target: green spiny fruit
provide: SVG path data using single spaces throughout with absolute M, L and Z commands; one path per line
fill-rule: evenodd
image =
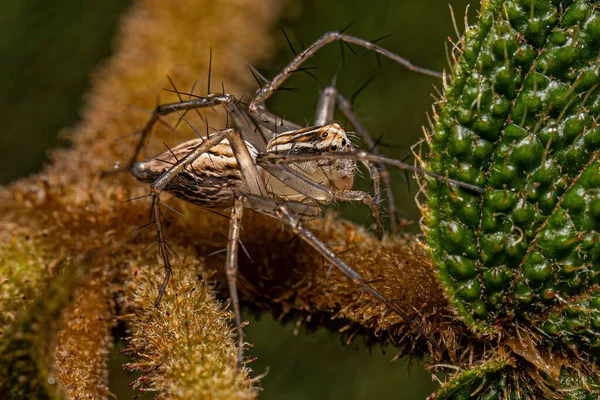
M 464 38 L 463 57 L 454 68 L 453 81 L 440 105 L 428 161 L 432 170 L 486 188 L 484 195 L 438 181 L 428 182 L 429 205 L 426 215 L 428 240 L 451 301 L 472 329 L 493 333 L 495 324 L 512 318 L 536 315 L 560 303 L 560 299 L 580 294 L 597 282 L 600 269 L 600 192 L 600 164 L 597 160 L 600 143 L 600 129 L 595 122 L 600 112 L 600 65 L 595 63 L 600 52 L 600 16 L 592 1 L 522 1 L 492 1 L 485 3 L 478 29 L 471 29 Z
M 539 369 L 538 390 L 548 382 L 539 383 L 550 376 L 554 389 L 574 385 L 586 386 L 582 399 L 597 388 L 598 374 L 582 380 L 575 376 L 583 370 L 596 371 L 595 363 L 600 353 L 600 162 L 600 61 L 600 1 L 580 0 L 485 0 L 482 5 L 477 25 L 468 29 L 455 50 L 456 62 L 449 82 L 445 80 L 443 97 L 436 105 L 433 130 L 426 139 L 431 150 L 424 159 L 424 167 L 437 173 L 482 187 L 486 192 L 478 193 L 434 179 L 427 179 L 423 223 L 438 276 L 453 309 L 479 340 L 513 352 L 503 369 L 513 372 L 499 373 L 497 368 L 488 371 L 491 353 L 482 356 L 485 374 L 457 375 L 451 380 L 461 383 L 464 393 L 477 391 L 479 398 L 493 398 L 485 388 L 501 388 L 501 380 L 520 372 L 513 360 L 524 359 Z M 546 371 L 533 361 L 537 356 L 508 340 L 519 330 L 526 330 L 535 340 L 545 358 L 560 357 L 566 364 Z M 500 398 L 514 398 L 517 378 L 510 378 Z M 440 397 L 462 398 L 457 392 L 439 391 Z

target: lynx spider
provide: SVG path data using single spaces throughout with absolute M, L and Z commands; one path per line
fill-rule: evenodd
M 380 236 L 382 231 L 379 213 L 380 178 L 384 180 L 390 201 L 389 210 L 393 224 L 395 217 L 389 177 L 384 164 L 417 171 L 443 181 L 479 191 L 478 187 L 453 180 L 377 154 L 374 142 L 353 111 L 348 100 L 331 85 L 321 92 L 313 126 L 305 128 L 274 115 L 266 109 L 265 102 L 302 63 L 327 44 L 336 41 L 359 45 L 394 60 L 410 70 L 441 78 L 440 73 L 419 67 L 373 43 L 338 32 L 328 32 L 300 53 L 272 80 L 262 79 L 266 82 L 257 92 L 246 110 L 232 95 L 211 93 L 204 97 L 191 95 L 189 100 L 157 106 L 141 132 L 142 136 L 133 157 L 131 171 L 138 180 L 150 184 L 153 216 L 159 250 L 166 272 L 155 303 L 158 307 L 171 275 L 170 250 L 164 236 L 160 208 L 160 193 L 165 190 L 182 199 L 209 208 L 232 208 L 225 266 L 238 335 L 238 365 L 242 364 L 244 339 L 236 283 L 238 245 L 244 207 L 277 219 L 298 235 L 363 290 L 368 292 L 417 329 L 435 348 L 439 348 L 426 332 L 391 300 L 383 296 L 312 233 L 303 226 L 301 221 L 320 217 L 319 204 L 330 204 L 335 201 L 360 201 L 369 206 Z M 160 121 L 160 117 L 175 112 L 194 129 L 199 138 L 185 142 L 146 162 L 135 162 L 144 146 L 155 123 Z M 185 118 L 185 112 L 194 109 L 222 105 L 235 127 L 219 130 L 204 137 L 197 132 Z M 344 130 L 332 120 L 335 106 L 341 110 L 373 152 L 355 151 Z M 374 196 L 352 189 L 357 160 L 362 162 L 370 173 L 374 188 Z

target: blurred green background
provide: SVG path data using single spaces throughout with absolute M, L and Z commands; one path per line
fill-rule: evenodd
M 3 0 L 0 16 L 0 55 L 2 59 L 0 71 L 0 117 L 5 127 L 0 134 L 0 147 L 4 155 L 0 160 L 0 184 L 37 172 L 47 160 L 46 154 L 48 149 L 67 144 L 56 136 L 59 129 L 75 125 L 84 101 L 84 94 L 89 89 L 90 75 L 98 64 L 109 56 L 112 49 L 112 41 L 117 29 L 120 16 L 128 7 L 129 2 L 118 0 L 107 0 L 95 2 L 85 2 L 74 0 L 45 1 L 41 0 Z
M 130 4 L 121 0 L 106 0 L 102 2 L 20 0 L 5 2 L 0 20 L 0 42 L 2 55 L 0 113 L 5 129 L 0 135 L 0 145 L 5 155 L 0 158 L 0 184 L 41 170 L 48 149 L 67 144 L 57 138 L 60 128 L 76 125 L 90 81 L 90 73 L 109 56 L 120 16 Z M 270 373 L 263 380 L 263 399 L 423 399 L 437 386 L 417 362 L 408 374 L 408 361 L 389 362 L 396 352 L 388 347 L 385 355 L 380 348 L 365 349 L 359 337 L 350 345 L 341 345 L 339 335 L 323 331 L 308 334 L 301 329 L 296 336 L 292 325 L 283 326 L 266 315 L 259 321 L 252 320 L 246 331 L 249 341 L 256 345 L 248 355 L 259 359 L 252 366 L 258 375 L 270 365 Z M 431 110 L 433 85 L 442 86 L 438 80 L 408 71 L 383 58 L 380 65 L 375 55 L 355 46 L 357 57 L 346 48 L 342 57 L 338 44 L 332 44 L 310 61 L 316 80 L 304 74 L 298 73 L 285 86 L 298 88 L 296 92 L 279 92 L 269 102 L 270 109 L 301 124 L 309 124 L 313 117 L 319 91 L 337 74 L 337 87 L 349 98 L 368 80 L 374 79 L 356 98 L 355 109 L 373 136 L 382 138 L 381 151 L 396 158 L 404 156 L 421 135 L 421 126 L 426 124 L 425 112 Z M 292 3 L 294 11 L 280 22 L 298 51 L 327 31 L 340 29 L 355 21 L 346 33 L 372 40 L 388 34 L 393 34 L 378 44 L 422 66 L 437 70 L 448 69 L 444 44 L 448 36 L 455 37 L 447 1 L 431 0 L 332 0 L 328 1 L 306 0 Z M 398 206 L 408 218 L 418 220 L 419 215 L 414 203 L 415 185 L 409 190 L 403 173 L 393 170 L 394 186 Z M 256 66 L 268 77 L 274 76 L 293 56 L 282 33 L 275 30 L 275 36 L 280 47 L 268 64 Z M 368 222 L 368 209 L 346 204 L 339 208 L 345 217 Z M 463 16 L 467 0 L 452 0 L 460 31 L 464 30 Z M 121 400 L 135 395 L 126 384 L 132 377 L 128 378 L 112 388 Z M 117 366 L 122 361 L 115 350 L 113 375 L 125 375 Z M 358 186 L 368 190 L 368 181 L 362 181 Z M 339 122 L 344 122 L 344 117 L 337 115 Z M 471 10 L 470 21 L 475 21 Z

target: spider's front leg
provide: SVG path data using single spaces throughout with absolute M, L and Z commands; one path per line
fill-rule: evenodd
M 417 66 L 408 60 L 393 53 L 377 45 L 366 40 L 351 36 L 338 32 L 328 32 L 300 53 L 271 81 L 261 87 L 256 94 L 249 107 L 250 113 L 254 115 L 259 112 L 260 105 L 266 101 L 282 84 L 286 80 L 300 67 L 300 65 L 326 45 L 333 42 L 338 41 L 355 44 L 373 51 L 386 57 L 402 65 L 406 68 L 412 71 L 439 78 L 443 77 L 442 73 Z
M 282 165 L 275 165 L 268 163 L 264 163 L 259 161 L 259 165 L 287 186 L 301 193 L 307 197 L 322 203 L 329 204 L 335 201 L 354 201 L 361 202 L 369 207 L 377 230 L 378 238 L 383 238 L 383 228 L 381 222 L 379 206 L 370 194 L 362 191 L 352 190 L 337 190 L 319 183 Z
M 324 88 L 321 93 L 315 116 L 315 125 L 325 125 L 334 121 L 334 110 L 336 107 L 341 110 L 354 127 L 356 131 L 362 138 L 364 143 L 376 154 L 378 153 L 377 146 L 375 142 L 360 121 L 353 109 L 350 101 L 343 96 L 333 85 Z M 368 170 L 372 181 L 374 194 L 374 202 L 379 204 L 380 194 L 380 183 L 381 179 L 386 189 L 390 227 L 393 232 L 397 222 L 395 201 L 392 189 L 391 178 L 385 165 L 381 163 L 375 165 L 369 161 L 363 161 L 363 163 Z
M 350 160 L 335 159 L 336 156 L 353 150 L 352 144 L 341 127 L 337 123 L 327 125 L 313 127 L 287 132 L 277 136 L 270 141 L 267 147 L 267 152 L 260 153 L 257 158 L 257 163 L 273 177 L 269 181 L 268 190 L 275 195 L 288 200 L 299 201 L 309 199 L 325 204 L 330 204 L 337 200 L 342 201 L 359 201 L 369 206 L 380 237 L 383 235 L 377 193 L 374 198 L 366 192 L 352 190 L 356 168 L 356 163 Z M 313 154 L 328 151 L 333 157 L 304 163 L 297 163 L 289 166 L 275 165 L 269 162 L 269 155 L 280 155 L 284 156 Z M 377 170 L 375 171 L 375 186 L 378 190 Z
M 334 154 L 326 152 L 307 154 L 282 154 L 266 153 L 260 154 L 257 161 L 260 166 L 269 166 L 272 168 L 277 165 L 286 164 L 291 164 L 321 161 L 328 159 L 333 160 L 345 159 L 357 161 L 369 161 L 379 163 L 383 163 L 394 166 L 400 169 L 413 171 L 417 174 L 432 178 L 438 181 L 457 186 L 478 193 L 485 193 L 485 189 L 474 184 L 453 179 L 410 164 L 383 156 L 374 154 L 370 154 L 364 151 L 358 151 L 354 152 L 349 152 Z
M 242 365 L 243 355 L 244 335 L 241 318 L 241 314 L 237 289 L 238 253 L 238 243 L 240 239 L 241 227 L 241 221 L 243 216 L 244 204 L 243 197 L 236 196 L 232 207 L 229 234 L 228 237 L 226 261 L 225 268 L 228 284 L 230 296 L 234 311 L 234 315 L 238 337 L 238 346 L 237 361 L 238 367 Z

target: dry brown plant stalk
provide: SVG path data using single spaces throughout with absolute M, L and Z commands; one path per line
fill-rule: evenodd
M 161 265 L 154 250 L 144 251 L 154 239 L 151 229 L 133 236 L 129 233 L 148 222 L 148 201 L 122 202 L 148 193 L 148 189 L 126 174 L 116 174 L 100 179 L 98 174 L 120 161 L 125 164 L 132 155 L 136 138 L 116 140 L 142 127 L 149 115 L 129 105 L 153 109 L 158 93 L 161 102 L 176 101 L 176 96 L 161 91 L 168 86 L 168 75 L 186 91 L 195 80 L 206 81 L 210 47 L 214 48 L 213 82 L 224 82 L 227 92 L 239 96 L 251 91 L 253 79 L 246 69 L 246 62 L 258 63 L 274 51 L 270 33 L 284 5 L 278 0 L 241 0 L 225 2 L 183 0 L 176 2 L 139 0 L 123 21 L 114 57 L 95 77 L 81 124 L 70 132 L 72 149 L 56 151 L 44 172 L 1 189 L 0 277 L 3 287 L 0 298 L 0 397 L 36 393 L 40 398 L 63 394 L 73 398 L 108 397 L 107 355 L 115 342 L 110 333 L 119 318 L 125 320 L 131 333 L 129 354 L 136 358 L 126 367 L 144 371 L 144 377 L 135 383 L 140 389 L 157 391 L 165 398 L 252 398 L 257 395 L 249 368 L 235 370 L 235 338 L 230 327 L 231 315 L 216 298 L 208 279 L 222 279 L 223 258 L 205 256 L 225 246 L 226 219 L 173 199 L 166 200 L 187 216 L 171 218 L 166 237 L 183 260 L 174 266 L 176 272 L 160 311 L 151 307 L 162 277 Z M 242 257 L 240 291 L 245 303 L 259 309 L 271 309 L 277 318 L 285 316 L 347 332 L 350 341 L 358 332 L 373 340 L 394 342 L 404 354 L 424 354 L 427 344 L 397 316 L 389 313 L 373 297 L 362 297 L 355 285 L 335 271 L 326 279 L 328 266 L 274 221 L 248 212 L 242 239 L 253 259 Z M 341 257 L 367 279 L 386 278 L 376 286 L 384 295 L 393 298 L 443 346 L 449 347 L 449 358 L 454 362 L 465 355 L 453 353 L 459 342 L 466 340 L 461 327 L 455 323 L 433 275 L 428 256 L 410 236 L 379 241 L 360 227 L 331 215 L 314 226 L 321 239 L 343 253 Z M 161 150 L 161 139 L 173 144 L 194 136 L 183 123 L 175 133 L 159 126 L 147 156 Z

